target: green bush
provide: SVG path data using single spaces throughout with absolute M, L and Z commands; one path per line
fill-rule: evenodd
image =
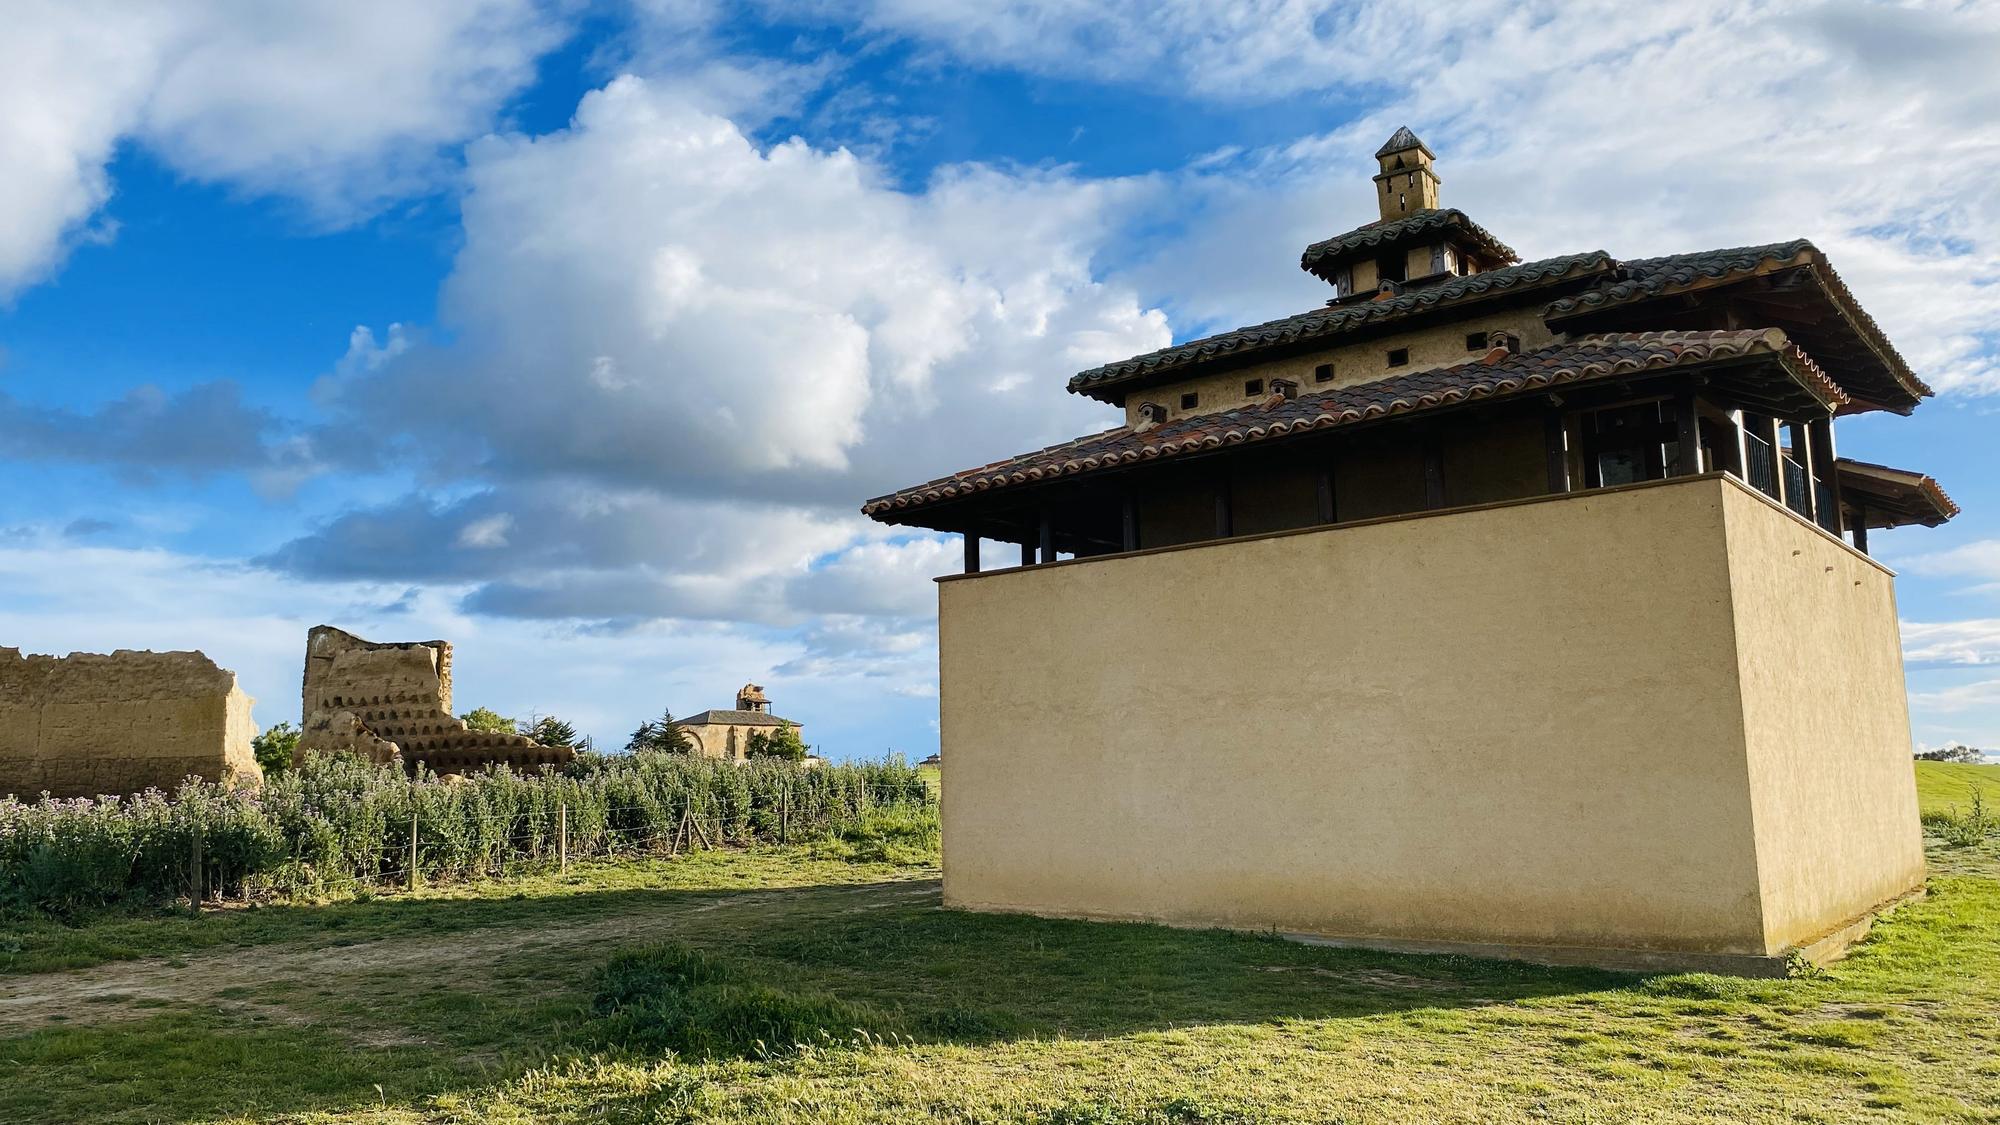
M 2000 830 L 2000 821 L 1985 805 L 1982 792 L 1976 788 L 1971 791 L 1969 811 L 1961 813 L 1955 804 L 1946 810 L 1922 813 L 1924 826 L 1951 847 L 1974 847 Z
M 282 721 L 254 736 L 251 743 L 254 757 L 262 771 L 267 774 L 290 768 L 302 732 L 287 721 Z
M 266 779 L 261 791 L 234 791 L 195 781 L 170 797 L 154 790 L 126 799 L 0 801 L 0 901 L 56 914 L 119 902 L 164 902 L 187 896 L 197 884 L 209 895 L 309 895 L 402 883 L 410 877 L 412 828 L 416 829 L 415 870 L 419 880 L 462 879 L 554 863 L 563 837 L 571 857 L 815 840 L 871 823 L 886 814 L 924 810 L 933 801 L 916 770 L 896 762 L 806 768 L 782 761 L 732 763 L 668 754 L 582 755 L 569 766 L 525 776 L 496 768 L 449 783 L 348 757 L 316 758 Z

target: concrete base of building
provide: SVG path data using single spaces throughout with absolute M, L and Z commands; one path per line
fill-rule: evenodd
M 1920 886 L 1890 899 L 1811 940 L 1770 955 L 1599 947 L 1400 939 L 1391 937 L 1338 935 L 1276 931 L 1276 936 L 1303 944 L 1336 948 L 1425 955 L 1440 955 L 1649 974 L 1697 972 L 1760 978 L 1786 978 L 1801 965 L 1823 966 L 1839 960 L 1870 933 L 1874 924 L 1907 904 L 1922 900 L 1928 892 Z M 1005 906 L 946 902 L 946 908 L 978 913 L 1007 913 L 1095 922 L 1155 924 L 1178 929 L 1226 929 L 1230 928 L 1134 916 L 1119 916 L 1069 911 L 1026 910 Z M 1263 934 L 1275 931 L 1246 930 L 1241 932 Z
M 1918 887 L 1846 922 L 1818 938 L 1770 955 L 1689 952 L 1681 951 L 1399 940 L 1287 933 L 1279 935 L 1304 944 L 1394 952 L 1460 956 L 1565 967 L 1584 967 L 1649 974 L 1695 972 L 1752 977 L 1785 978 L 1802 963 L 1820 967 L 1840 959 L 1872 930 L 1874 923 L 1907 903 L 1922 899 L 1926 892 Z

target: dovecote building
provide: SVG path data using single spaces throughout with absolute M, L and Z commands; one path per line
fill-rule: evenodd
M 1118 427 L 881 496 L 862 509 L 878 521 L 964 535 L 966 572 L 940 582 L 941 738 L 955 765 L 945 799 L 945 899 L 961 907 L 1272 929 L 1328 940 L 1606 964 L 1776 971 L 1793 954 L 1830 957 L 1923 878 L 1891 573 L 1867 556 L 1870 529 L 1948 521 L 1957 508 L 1925 473 L 1840 456 L 1836 423 L 1859 412 L 1911 413 L 1929 393 L 1816 247 L 1805 240 L 1626 261 L 1598 249 L 1527 262 L 1462 211 L 1443 207 L 1433 153 L 1403 128 L 1376 155 L 1376 221 L 1305 248 L 1300 266 L 1332 287 L 1323 307 L 1086 370 L 1068 388 L 1124 412 Z M 1020 566 L 985 566 L 994 542 L 1018 546 Z

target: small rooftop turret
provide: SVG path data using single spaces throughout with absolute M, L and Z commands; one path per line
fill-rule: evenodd
M 1386 222 L 1438 207 L 1440 180 L 1433 170 L 1434 153 L 1406 126 L 1402 126 L 1376 153 L 1381 171 L 1373 178 L 1379 189 L 1376 194 L 1382 221 Z
M 1375 153 L 1381 170 L 1373 177 L 1381 218 L 1362 227 L 1306 247 L 1300 266 L 1336 287 L 1332 304 L 1398 296 L 1409 288 L 1421 288 L 1517 263 L 1519 256 L 1459 210 L 1439 208 L 1439 180 L 1433 168 L 1434 154 L 1408 127 L 1402 127 Z

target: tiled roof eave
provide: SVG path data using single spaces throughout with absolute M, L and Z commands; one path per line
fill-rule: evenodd
M 1457 208 L 1439 208 L 1388 221 L 1372 223 L 1310 245 L 1302 252 L 1300 268 L 1325 279 L 1327 270 L 1359 253 L 1400 244 L 1436 231 L 1449 230 L 1470 240 L 1488 256 L 1509 264 L 1520 262 L 1519 255 Z
M 1934 395 L 1933 389 L 1916 376 L 1871 315 L 1864 310 L 1827 259 L 1808 239 L 1797 239 L 1790 242 L 1634 261 L 1623 267 L 1626 276 L 1607 285 L 1557 299 L 1544 309 L 1544 318 L 1554 328 L 1599 311 L 1675 295 L 1782 269 L 1805 267 L 1897 383 L 1915 400 Z M 1909 407 L 1889 407 L 1908 414 Z
M 1260 441 L 1577 382 L 1729 362 L 1762 355 L 1776 359 L 1795 381 L 1830 407 L 1846 401 L 1845 393 L 1781 332 L 1749 330 L 1726 332 L 1657 332 L 1593 336 L 1514 356 L 1492 365 L 1477 361 L 1307 397 L 1296 403 L 1274 399 L 1263 408 L 1295 411 L 1290 417 L 1246 417 L 1222 430 L 1199 429 L 1248 410 L 1193 416 L 1159 428 L 1160 438 L 1073 458 L 1034 462 L 1054 450 L 1122 440 L 1139 434 L 1122 428 L 1002 463 L 931 482 L 866 502 L 862 513 L 878 519 L 1000 488 L 1041 482 L 1148 461 L 1189 455 L 1234 444 Z M 1376 399 L 1341 406 L 1334 400 L 1374 395 Z M 1459 385 L 1423 386 L 1453 376 L 1466 380 Z M 1574 353 L 1573 361 L 1546 365 Z M 1388 393 L 1405 385 L 1411 392 Z
M 1901 482 L 1920 493 L 1939 515 L 1939 522 L 1946 522 L 1962 513 L 1962 508 L 1942 487 L 1936 479 L 1925 473 L 1843 457 L 1835 459 L 1837 472 L 1850 473 L 1866 478 L 1902 478 Z
M 1457 278 L 1428 289 L 1412 290 L 1390 300 L 1317 309 L 1284 319 L 1232 330 L 1080 372 L 1069 381 L 1068 391 L 1112 401 L 1112 392 L 1172 372 L 1310 343 L 1320 344 L 1379 326 L 1397 324 L 1438 310 L 1467 308 L 1483 301 L 1526 296 L 1536 288 L 1575 280 L 1612 268 L 1612 258 L 1599 249 Z

